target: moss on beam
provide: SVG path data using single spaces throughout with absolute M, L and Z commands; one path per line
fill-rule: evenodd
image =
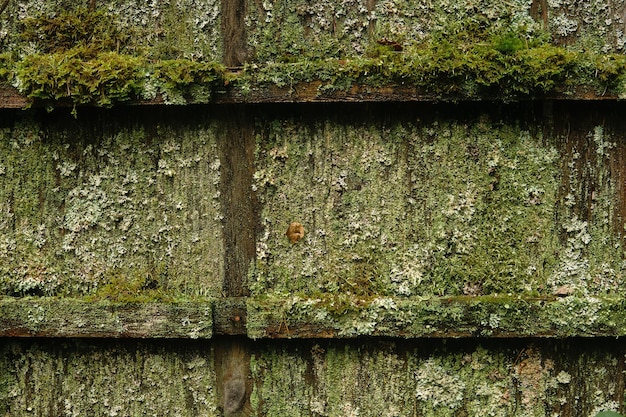
M 46 298 L 0 298 L 0 337 L 158 338 L 205 339 L 217 334 L 245 334 L 252 339 L 267 338 L 350 338 L 377 336 L 408 338 L 452 338 L 475 337 L 499 338 L 538 337 L 556 338 L 573 337 L 616 337 L 626 335 L 626 303 L 621 297 L 525 297 L 513 295 L 438 297 L 361 297 L 325 294 L 315 298 L 293 296 L 284 298 L 254 297 L 246 299 L 200 300 L 163 303 L 126 303 L 101 300 Z
M 0 336 L 23 337 L 74 337 L 99 338 L 211 338 L 213 334 L 213 306 L 211 301 L 193 302 L 149 303 L 128 303 L 61 298 L 8 298 L 0 298 Z
M 217 61 L 199 62 L 183 59 L 149 61 L 143 57 L 106 50 L 92 50 L 84 46 L 77 46 L 66 50 L 28 55 L 20 60 L 8 53 L 0 54 L 0 81 L 12 86 L 31 103 L 50 106 L 67 105 L 86 105 L 109 106 L 120 103 L 147 102 L 170 104 L 186 104 L 220 102 L 386 100 L 498 100 L 509 101 L 533 98 L 623 98 L 626 94 L 626 56 L 619 54 L 603 54 L 575 51 L 545 43 L 529 43 L 509 34 L 514 39 L 496 37 L 470 44 L 453 39 L 443 44 L 437 41 L 413 46 L 400 52 L 382 46 L 370 55 L 348 58 L 306 58 L 293 62 L 252 63 L 240 71 L 229 71 Z M 514 49 L 508 44 L 518 40 Z
M 380 5 L 369 10 L 360 6 L 327 2 L 314 7 L 287 0 L 247 7 L 246 26 L 250 58 L 243 71 L 229 73 L 220 62 L 219 1 L 194 8 L 193 18 L 184 4 L 88 8 L 78 5 L 66 9 L 44 4 L 37 7 L 26 5 L 6 21 L 11 36 L 0 37 L 0 82 L 13 86 L 28 99 L 50 106 L 62 104 L 107 106 L 140 100 L 151 102 L 180 104 L 212 102 L 226 97 L 226 101 L 261 101 L 269 86 L 279 91 L 269 100 L 347 100 L 355 98 L 344 95 L 354 89 L 409 89 L 412 99 L 441 100 L 488 99 L 513 100 L 559 95 L 581 98 L 592 96 L 623 98 L 625 90 L 626 58 L 621 52 L 623 46 L 607 44 L 607 33 L 615 33 L 615 39 L 621 37 L 622 30 L 611 25 L 612 19 L 596 10 L 587 16 L 563 16 L 545 28 L 527 2 L 519 1 L 503 6 L 484 1 L 484 5 L 433 7 L 421 4 L 419 13 L 408 3 L 390 8 Z M 571 17 L 594 23 L 600 34 L 586 28 L 575 41 L 562 38 L 568 28 L 559 28 L 561 20 L 571 22 Z M 328 18 L 344 29 L 329 36 Z M 315 92 L 302 95 L 299 90 L 314 86 Z M 366 95 L 365 100 L 375 100 L 377 95 Z
M 326 294 L 315 298 L 306 298 L 295 296 L 284 298 L 248 298 L 247 330 L 250 338 L 348 338 L 374 336 L 413 338 L 445 338 L 478 337 L 511 338 L 524 337 L 614 337 L 626 335 L 626 314 L 623 297 L 526 297 L 515 295 L 504 295 L 409 298 L 387 297 L 353 297 Z
M 18 93 L 34 104 L 50 106 L 77 105 L 109 106 L 122 103 L 196 104 L 219 102 L 295 101 L 335 101 L 354 100 L 373 101 L 389 99 L 441 101 L 482 99 L 510 101 L 532 98 L 558 97 L 567 98 L 623 98 L 626 90 L 626 58 L 620 55 L 601 55 L 577 53 L 556 46 L 544 45 L 504 54 L 493 48 L 451 53 L 440 57 L 434 45 L 410 52 L 384 54 L 373 58 L 331 59 L 247 66 L 243 71 L 229 72 L 217 62 L 196 62 L 184 59 L 149 62 L 142 58 L 113 52 L 101 52 L 91 55 L 79 48 L 47 54 L 34 54 L 17 61 L 1 60 L 0 80 L 13 85 Z

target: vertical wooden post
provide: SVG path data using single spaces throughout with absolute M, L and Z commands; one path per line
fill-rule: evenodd
M 254 169 L 254 140 L 251 122 L 246 119 L 245 109 L 237 108 L 227 108 L 222 117 L 225 125 L 220 143 L 222 212 L 224 216 L 224 235 L 225 267 L 223 289 L 223 296 L 228 298 L 249 296 L 249 291 L 246 283 L 249 264 L 254 260 L 256 249 L 255 242 L 256 202 L 251 188 Z M 251 387 L 249 379 L 250 345 L 245 338 L 224 337 L 216 340 L 214 354 L 218 393 L 225 416 L 245 416 L 253 414 L 249 403 Z M 223 0 L 221 8 L 224 64 L 229 67 L 241 66 L 247 60 L 247 49 L 245 31 L 246 0 Z M 219 317 L 219 321 L 231 322 L 236 326 L 245 326 L 245 311 L 240 305 L 238 309 L 226 308 L 234 317 Z
M 530 14 L 532 18 L 536 21 L 540 21 L 543 23 L 543 27 L 547 29 L 548 19 L 548 7 L 547 0 L 532 0 L 530 8 Z
M 256 249 L 255 232 L 257 220 L 257 204 L 255 196 L 252 191 L 252 183 L 254 171 L 254 152 L 255 148 L 252 123 L 248 118 L 246 108 L 225 108 L 222 119 L 225 126 L 221 134 L 220 149 L 220 173 L 221 183 L 220 188 L 224 226 L 225 276 L 224 275 L 223 293 L 225 297 L 244 297 L 249 295 L 247 284 L 247 275 L 250 264 L 255 258 Z
M 371 14 L 374 10 L 376 6 L 376 0 L 365 0 L 368 13 Z M 368 35 L 371 36 L 374 34 L 376 23 L 375 25 L 375 21 L 371 20 L 370 20 L 368 24 Z
M 222 324 L 224 329 L 223 334 L 241 334 L 241 328 L 245 329 L 245 297 L 249 295 L 247 280 L 248 269 L 255 258 L 256 248 L 255 232 L 257 221 L 257 202 L 252 190 L 252 183 L 254 171 L 255 143 L 253 127 L 253 121 L 249 120 L 246 107 L 225 108 L 220 118 L 225 124 L 220 136 L 220 189 L 222 208 L 224 219 L 224 272 L 223 295 L 226 299 L 215 304 L 221 307 L 215 311 L 214 322 Z M 253 415 L 249 402 L 252 386 L 250 378 L 250 365 L 251 345 L 245 337 L 230 336 L 215 338 L 215 365 L 218 395 L 224 415 L 236 417 Z
M 248 340 L 242 337 L 221 337 L 215 340 L 215 367 L 217 383 L 217 397 L 220 398 L 220 405 L 223 411 L 225 417 L 246 417 L 252 415 L 254 410 L 251 408 L 249 399 L 252 389 L 252 382 L 250 376 L 250 364 L 251 348 Z
M 247 61 L 247 47 L 245 31 L 246 0 L 223 0 L 221 7 L 221 23 L 224 46 L 223 54 L 224 64 L 228 67 L 235 67 L 240 66 Z

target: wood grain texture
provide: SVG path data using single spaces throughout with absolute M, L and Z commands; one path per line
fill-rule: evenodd
M 114 303 L 103 301 L 96 302 L 74 299 L 40 298 L 2 298 L 0 302 L 0 335 L 7 337 L 48 337 L 117 338 L 209 338 L 213 336 L 212 303 Z

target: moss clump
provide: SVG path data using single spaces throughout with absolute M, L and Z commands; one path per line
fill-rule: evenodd
M 106 280 L 104 286 L 98 289 L 94 294 L 89 296 L 88 299 L 99 300 L 104 299 L 116 302 L 126 303 L 131 302 L 170 301 L 174 300 L 174 295 L 165 288 L 163 284 L 166 280 L 166 272 L 164 268 L 156 269 L 141 275 L 140 271 L 127 269 L 116 270 L 109 279 Z
M 300 82 L 322 81 L 319 91 L 321 95 L 348 89 L 354 85 L 379 87 L 392 86 L 415 88 L 421 93 L 435 97 L 461 99 L 487 97 L 508 100 L 553 94 L 574 94 L 583 87 L 598 94 L 621 94 L 624 90 L 624 78 L 626 65 L 620 55 L 589 53 L 556 45 L 545 32 L 523 26 L 508 29 L 479 19 L 469 18 L 464 21 L 431 30 L 428 34 L 410 41 L 396 37 L 391 39 L 370 37 L 363 53 L 354 55 L 331 53 L 320 56 L 315 47 L 298 55 L 299 59 L 276 57 L 266 62 L 249 66 L 242 81 L 292 88 Z
M 166 100 L 171 103 L 183 104 L 186 102 L 208 102 L 211 98 L 216 87 L 224 84 L 224 67 L 217 63 L 212 62 L 208 63 L 196 62 L 181 59 L 177 60 L 171 60 L 159 61 L 153 65 L 154 76 L 154 82 L 166 97 Z
M 91 10 L 79 7 L 74 9 L 66 9 L 53 16 L 30 17 L 23 20 L 20 35 L 23 41 L 28 43 L 40 53 L 55 53 L 64 52 L 76 48 L 83 50 L 86 56 L 91 56 L 103 51 L 115 51 L 120 52 L 128 42 L 132 34 L 127 31 L 121 31 L 112 16 L 102 10 Z
M 69 99 L 75 104 L 84 104 L 91 103 L 103 106 L 109 106 L 114 102 L 125 101 L 138 96 L 142 89 L 142 83 L 145 76 L 141 58 L 123 55 L 113 52 L 100 52 L 90 59 L 86 59 L 85 51 L 78 48 L 74 48 L 69 51 L 61 53 L 45 54 L 38 54 L 27 56 L 16 65 L 16 76 L 19 89 L 31 99 L 54 100 Z
M 521 37 L 518 33 L 512 32 L 507 32 L 503 34 L 495 37 L 493 47 L 499 52 L 506 54 L 513 54 L 520 50 L 527 48 L 527 41 Z
M 464 43 L 462 39 L 443 38 L 409 46 L 400 51 L 384 46 L 375 46 L 364 56 L 344 59 L 330 58 L 289 63 L 270 63 L 266 66 L 247 70 L 253 82 L 271 84 L 281 87 L 292 86 L 298 83 L 319 80 L 323 82 L 320 93 L 325 93 L 346 89 L 355 84 L 374 86 L 394 85 L 417 88 L 419 91 L 437 96 L 476 97 L 484 95 L 506 99 L 548 93 L 558 90 L 568 90 L 569 77 L 582 69 L 582 57 L 565 49 L 547 44 L 530 45 L 523 39 L 507 33 L 484 42 Z M 611 74 L 607 72 L 606 79 L 611 78 Z M 619 68 L 621 74 L 626 68 Z
M 152 99 L 161 94 L 167 103 L 204 102 L 209 101 L 216 86 L 223 85 L 223 67 L 215 62 L 196 62 L 184 59 L 150 62 L 127 45 L 133 32 L 121 30 L 113 17 L 101 10 L 90 10 L 78 8 L 65 11 L 51 17 L 28 18 L 23 21 L 22 39 L 32 45 L 36 52 L 19 59 L 8 57 L 0 62 L 0 76 L 10 81 L 30 99 L 51 102 L 67 100 L 74 105 L 91 104 L 108 107 L 114 103 L 144 98 Z
M 160 95 L 166 103 L 209 102 L 216 87 L 223 85 L 224 68 L 215 62 L 203 63 L 184 60 L 161 61 L 153 65 L 142 58 L 110 52 L 101 52 L 88 59 L 79 48 L 62 53 L 29 55 L 15 64 L 15 73 L 6 73 L 22 93 L 31 99 L 49 104 L 64 100 L 75 105 L 92 104 L 103 106 L 110 106 L 115 103 L 141 99 L 153 99 Z

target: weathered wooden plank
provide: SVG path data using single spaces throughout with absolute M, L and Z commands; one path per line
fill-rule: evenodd
M 0 415 L 11 417 L 81 415 L 156 415 L 205 416 L 244 415 L 290 417 L 318 415 L 338 416 L 357 415 L 361 417 L 398 416 L 554 416 L 568 417 L 593 416 L 600 410 L 624 411 L 624 344 L 621 340 L 597 339 L 490 340 L 480 339 L 410 341 L 381 339 L 352 340 L 260 341 L 249 343 L 252 357 L 240 352 L 225 359 L 220 344 L 234 338 L 217 338 L 210 340 L 122 340 L 92 339 L 52 340 L 0 339 Z M 230 360 L 222 369 L 237 371 L 237 364 L 250 364 L 250 374 L 233 372 L 229 377 L 215 363 Z M 251 398 L 239 411 L 233 411 L 238 403 L 244 385 Z M 232 401 L 223 401 L 224 394 Z
M 91 302 L 77 299 L 37 298 L 5 298 L 0 301 L 0 336 L 9 337 L 154 338 L 210 338 L 214 335 L 246 335 L 252 339 L 273 338 L 355 338 L 377 336 L 404 338 L 508 338 L 531 337 L 553 338 L 586 337 L 617 337 L 626 335 L 626 312 L 624 300 L 618 297 L 588 298 L 572 296 L 560 298 L 526 298 L 518 296 L 500 296 L 408 298 L 377 297 L 366 299 L 327 298 L 305 299 L 296 296 L 282 299 L 254 298 L 226 298 L 211 302 L 144 303 L 114 303 L 106 301 Z
M 313 81 L 285 87 L 265 84 L 257 85 L 251 88 L 242 88 L 232 85 L 216 91 L 209 101 L 195 101 L 191 98 L 187 104 L 247 104 L 296 103 L 407 102 L 425 102 L 494 101 L 500 101 L 502 97 L 492 96 L 468 97 L 461 94 L 453 94 L 443 95 L 425 91 L 415 87 L 392 85 L 381 87 L 375 87 L 364 85 L 353 85 L 348 89 L 329 92 L 321 92 L 320 88 L 325 84 L 321 81 Z M 614 94 L 599 92 L 593 88 L 580 87 L 574 95 L 570 92 L 564 93 L 555 92 L 551 94 L 531 97 L 520 96 L 518 101 L 541 100 L 582 101 L 620 101 L 624 98 Z M 13 87 L 7 86 L 0 86 L 0 108 L 10 109 L 14 108 L 39 107 L 46 103 L 32 102 Z M 151 99 L 130 101 L 116 104 L 123 106 L 140 106 L 167 105 L 163 95 L 158 95 Z M 72 107 L 71 101 L 67 100 L 53 103 L 55 107 Z M 512 98 L 507 98 L 508 102 L 517 101 Z
M 143 415 L 216 416 L 215 370 L 213 364 L 213 345 L 205 340 L 181 340 L 163 339 L 159 340 L 93 339 L 40 339 L 10 338 L 0 340 L 0 367 L 2 374 L 0 385 L 0 414 L 4 416 L 21 416 L 106 415 L 132 416 Z
M 250 298 L 248 302 L 247 335 L 252 338 L 349 338 L 375 336 L 410 338 L 499 338 L 544 337 L 548 338 L 622 336 L 626 335 L 626 313 L 624 309 L 624 301 L 621 297 L 589 298 L 571 296 L 560 298 L 527 298 L 519 296 L 504 295 L 500 296 L 459 296 L 455 297 L 407 298 L 378 297 L 365 299 L 333 297 L 306 299 L 295 296 L 284 299 Z
M 7 86 L 0 86 L 0 108 L 24 108 L 29 104 L 29 100 L 25 97 L 19 94 L 19 92 L 15 88 Z
M 0 303 L 0 336 L 19 337 L 57 337 L 114 338 L 212 338 L 213 321 L 212 316 L 212 306 L 211 302 L 191 303 L 119 303 L 104 301 L 94 302 L 80 299 L 54 298 L 1 298 Z

